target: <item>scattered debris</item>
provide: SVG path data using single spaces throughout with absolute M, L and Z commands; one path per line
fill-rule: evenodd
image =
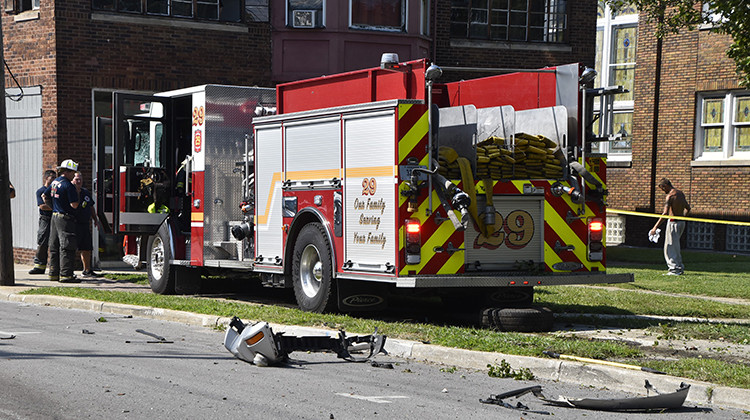
M 354 362 L 366 362 L 379 353 L 386 353 L 383 347 L 387 336 L 377 334 L 377 329 L 372 335 L 347 337 L 343 330 L 339 331 L 338 337 L 326 336 L 307 336 L 299 337 L 285 336 L 283 332 L 274 334 L 267 321 L 250 324 L 243 323 L 236 315 L 230 322 L 225 334 L 224 345 L 237 358 L 263 367 L 287 361 L 289 353 L 296 351 L 334 351 L 339 358 Z M 367 351 L 367 356 L 358 358 L 353 356 L 352 352 Z
M 506 408 L 526 411 L 539 414 L 552 414 L 544 411 L 534 411 L 519 402 L 514 406 L 502 400 L 511 397 L 517 398 L 528 393 L 532 393 L 536 397 L 548 404 L 560 406 L 603 411 L 648 411 L 674 409 L 680 408 L 684 403 L 690 388 L 689 384 L 681 383 L 678 389 L 673 393 L 661 394 L 646 380 L 645 385 L 647 396 L 642 397 L 615 399 L 575 399 L 561 396 L 556 400 L 550 399 L 543 395 L 541 386 L 532 386 L 510 391 L 500 394 L 492 395 L 487 399 L 480 399 L 480 403 L 501 405 Z M 649 392 L 653 392 L 658 395 L 648 397 Z
M 387 369 L 394 369 L 394 367 L 392 363 L 384 363 L 375 361 L 371 361 L 370 364 L 373 367 Z
M 513 397 L 517 398 L 530 392 L 534 393 L 541 392 L 541 386 L 537 385 L 515 390 L 496 395 L 491 395 L 487 400 L 480 399 L 479 402 L 486 404 L 492 404 L 499 405 L 506 408 L 544 415 L 551 415 L 551 413 L 547 411 L 540 411 L 532 410 L 527 406 L 519 402 L 515 406 L 503 401 L 503 399 Z
M 647 380 L 645 384 L 647 391 L 651 390 L 658 394 L 653 396 L 618 399 L 573 399 L 561 396 L 556 400 L 550 400 L 546 398 L 540 393 L 535 395 L 542 400 L 551 404 L 592 410 L 609 411 L 644 411 L 674 409 L 681 407 L 686 399 L 690 386 L 689 384 L 681 383 L 679 388 L 674 393 L 664 394 L 659 394 Z
M 157 340 L 149 340 L 145 342 L 148 344 L 167 344 L 174 343 L 174 342 L 166 339 L 166 338 L 153 333 L 151 333 L 141 329 L 136 329 L 136 332 L 155 338 Z M 135 341 L 126 340 L 125 342 L 128 343 L 135 343 Z
M 83 329 L 82 332 L 83 334 L 87 334 L 91 335 L 95 334 L 94 332 L 86 329 Z

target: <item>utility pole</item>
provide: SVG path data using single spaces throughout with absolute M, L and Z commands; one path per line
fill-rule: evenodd
M 5 97 L 4 70 L 0 79 L 0 92 L 2 92 L 2 100 L 0 100 L 0 285 L 7 286 L 15 286 L 13 252 L 12 225 L 10 204 L 8 144 L 7 137 L 7 127 Z M 4 59 L 4 47 L 2 31 L 2 22 L 0 19 L 0 64 Z

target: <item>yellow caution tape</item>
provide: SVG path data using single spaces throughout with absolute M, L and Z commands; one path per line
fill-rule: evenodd
M 656 218 L 665 218 L 679 220 L 692 221 L 708 223 L 713 223 L 744 226 L 750 226 L 750 222 L 732 221 L 713 219 L 707 219 L 682 216 L 674 216 L 651 213 L 647 213 L 623 210 L 615 209 L 606 209 L 607 213 L 629 215 Z

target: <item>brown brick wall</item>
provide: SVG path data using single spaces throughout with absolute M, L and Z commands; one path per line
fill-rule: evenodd
M 658 128 L 656 142 L 656 164 L 652 166 L 652 158 L 656 56 L 656 39 L 653 34 L 653 24 L 646 23 L 643 14 L 639 21 L 637 60 L 634 101 L 633 142 L 633 159 L 631 168 L 609 168 L 607 176 L 610 193 L 608 200 L 610 207 L 630 210 L 662 212 L 664 194 L 657 188 L 654 203 L 650 200 L 652 170 L 657 181 L 663 177 L 669 178 L 677 188 L 683 190 L 691 203 L 694 217 L 734 220 L 750 220 L 750 167 L 691 167 L 694 154 L 697 95 L 701 92 L 740 88 L 733 63 L 725 54 L 729 41 L 728 37 L 705 30 L 686 31 L 668 35 L 663 40 Z M 629 216 L 627 223 L 627 244 L 644 245 L 647 231 L 654 223 L 655 219 L 637 220 Z M 723 230 L 715 231 L 717 247 L 723 249 Z
M 503 43 L 494 43 L 490 41 L 481 41 L 476 48 L 456 47 L 451 45 L 450 32 L 451 0 L 436 0 L 437 12 L 435 27 L 434 60 L 436 64 L 446 66 L 520 68 L 538 68 L 580 62 L 592 67 L 595 59 L 596 1 L 592 0 L 568 1 L 568 42 L 559 45 L 563 50 L 544 51 L 544 44 L 526 43 L 513 43 L 513 48 L 502 47 Z M 469 78 L 474 76 L 465 74 L 453 75 L 446 73 L 445 82 L 449 78 Z

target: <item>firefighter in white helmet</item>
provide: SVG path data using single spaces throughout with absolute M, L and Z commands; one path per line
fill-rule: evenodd
M 77 189 L 71 182 L 79 165 L 71 159 L 66 159 L 57 167 L 59 177 L 53 181 L 44 194 L 45 200 L 53 210 L 50 233 L 49 246 L 50 252 L 49 279 L 53 281 L 68 282 L 81 282 L 74 275 L 74 264 L 77 246 L 76 233 L 76 227 L 74 213 L 79 206 L 79 195 Z

